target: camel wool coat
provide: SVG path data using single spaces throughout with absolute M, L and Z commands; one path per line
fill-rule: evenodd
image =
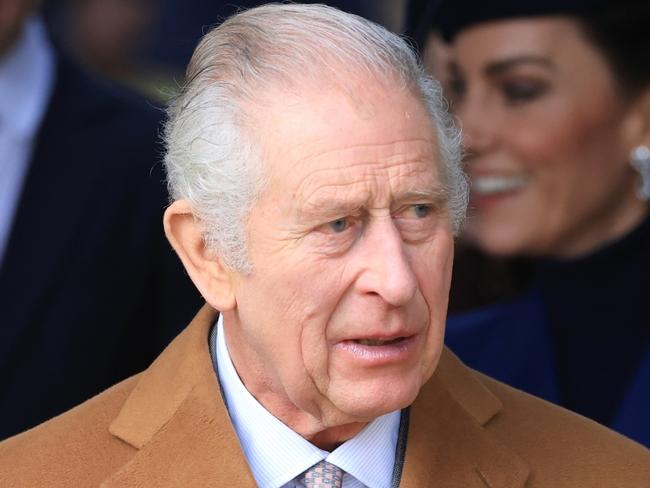
M 0 487 L 255 487 L 255 483 L 230 422 L 210 356 L 208 336 L 217 314 L 206 305 L 184 332 L 179 335 L 145 372 L 126 380 L 64 414 L 0 444 Z M 499 383 L 467 368 L 446 349 L 435 373 L 410 408 L 405 455 L 400 486 L 406 488 L 502 488 L 537 487 L 650 488 L 650 451 L 584 418 Z

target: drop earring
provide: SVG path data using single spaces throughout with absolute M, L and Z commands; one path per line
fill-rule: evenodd
M 637 191 L 637 195 L 641 200 L 646 201 L 650 200 L 650 147 L 643 145 L 639 145 L 632 150 L 630 157 L 630 163 L 637 171 L 640 175 L 641 179 L 641 183 Z

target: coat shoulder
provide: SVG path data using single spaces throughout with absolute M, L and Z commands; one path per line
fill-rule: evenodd
M 650 450 L 591 420 L 499 382 L 475 371 L 480 382 L 502 402 L 502 409 L 484 426 L 529 464 L 531 470 L 530 487 L 540 486 L 571 487 L 577 486 L 604 487 L 615 486 L 641 488 L 650 488 Z
M 97 486 L 114 470 L 128 461 L 135 451 L 133 447 L 113 436 L 109 432 L 109 426 L 119 413 L 126 399 L 138 381 L 139 374 L 116 385 L 73 409 L 34 428 L 0 443 L 0 486 Z

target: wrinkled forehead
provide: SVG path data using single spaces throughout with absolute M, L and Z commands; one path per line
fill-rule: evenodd
M 268 179 L 282 185 L 289 191 L 299 194 L 309 193 L 326 182 L 353 184 L 356 178 L 370 180 L 388 178 L 392 187 L 439 185 L 439 154 L 435 128 L 423 101 L 407 88 L 357 80 L 352 81 L 344 90 L 338 87 L 318 88 L 275 97 L 276 101 L 258 112 L 256 117 L 257 133 L 262 145 L 262 160 Z

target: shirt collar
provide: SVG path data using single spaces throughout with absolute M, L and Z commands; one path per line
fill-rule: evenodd
M 384 415 L 372 421 L 358 434 L 330 453 L 315 446 L 285 425 L 264 408 L 247 390 L 238 375 L 230 358 L 224 332 L 222 315 L 220 315 L 212 342 L 213 357 L 216 357 L 217 370 L 225 401 L 235 430 L 239 438 L 242 449 L 258 485 L 263 488 L 279 488 L 318 462 L 324 459 L 336 465 L 370 488 L 389 488 L 395 461 L 395 452 L 399 430 L 400 412 L 396 411 Z
M 45 28 L 40 18 L 33 17 L 27 20 L 20 36 L 12 47 L 0 61 L 0 127 L 10 133 L 17 139 L 21 141 L 27 141 L 35 136 L 45 111 L 53 83 L 54 73 L 54 56 L 45 32 Z

